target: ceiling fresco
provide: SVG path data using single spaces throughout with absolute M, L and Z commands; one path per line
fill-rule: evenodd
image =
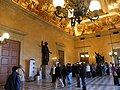
M 35 14 L 38 15 L 44 19 L 60 28 L 67 33 L 69 33 L 71 35 L 80 36 L 78 35 L 87 34 L 94 33 L 110 29 L 114 28 L 114 29 L 116 28 L 120 28 L 120 0 L 99 0 L 101 5 L 101 7 L 102 9 L 98 11 L 100 16 L 100 17 L 97 21 L 93 22 L 92 22 L 89 20 L 85 18 L 84 19 L 80 24 L 76 23 L 77 24 L 73 27 L 71 26 L 70 19 L 67 18 L 61 19 L 55 16 L 54 12 L 55 10 L 55 8 L 52 3 L 52 0 L 12 0 L 13 2 Z M 71 1 L 73 0 L 69 0 L 67 1 Z M 79 0 L 74 0 L 77 1 Z

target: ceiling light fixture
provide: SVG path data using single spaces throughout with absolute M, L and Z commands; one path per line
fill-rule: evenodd
M 63 18 L 67 18 L 71 19 L 71 26 L 75 26 L 76 21 L 80 24 L 82 20 L 85 20 L 85 16 L 86 17 L 92 21 L 94 21 L 98 19 L 99 17 L 98 12 L 97 12 L 100 8 L 101 10 L 101 7 L 99 1 L 100 0 L 64 0 L 66 1 L 62 0 L 53 0 L 53 4 L 55 8 L 56 7 L 55 15 L 60 18 L 62 19 Z

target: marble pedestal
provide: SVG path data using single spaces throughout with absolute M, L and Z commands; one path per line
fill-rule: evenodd
M 47 65 L 42 65 L 42 79 L 50 79 L 50 67 Z

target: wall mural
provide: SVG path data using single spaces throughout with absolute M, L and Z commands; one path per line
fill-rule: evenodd
M 109 15 L 107 12 L 106 14 L 101 11 L 100 9 L 99 13 L 101 16 L 98 21 L 93 22 L 89 21 L 85 22 L 81 22 L 81 24 L 76 24 L 76 26 L 75 27 L 71 27 L 70 20 L 71 19 L 64 18 L 66 19 L 61 19 L 55 16 L 54 14 L 55 8 L 52 3 L 52 0 L 12 0 L 13 2 L 35 14 L 38 15 L 49 22 L 61 28 L 61 30 L 62 30 L 72 35 L 76 35 L 76 36 L 84 34 L 88 34 L 102 31 L 114 28 L 120 28 L 120 9 L 118 8 L 110 10 Z M 110 1 L 112 0 L 108 0 Z

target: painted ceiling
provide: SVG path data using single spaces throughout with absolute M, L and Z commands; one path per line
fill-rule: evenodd
M 80 24 L 76 23 L 77 24 L 73 27 L 71 26 L 70 19 L 67 18 L 61 19 L 55 16 L 54 12 L 56 8 L 53 6 L 52 1 L 53 0 L 11 0 L 15 3 L 27 10 L 28 10 L 33 13 L 37 15 L 38 15 L 44 19 L 60 28 L 67 33 L 69 33 L 71 35 L 80 36 L 78 35 L 87 34 L 99 32 L 106 30 L 118 28 L 120 28 L 120 0 L 99 0 L 99 1 L 101 5 L 101 10 L 98 11 L 100 16 L 100 17 L 97 21 L 93 22 L 92 22 L 86 18 L 86 19 L 83 20 Z M 76 3 L 79 1 L 77 0 L 67 0 L 75 3 Z

